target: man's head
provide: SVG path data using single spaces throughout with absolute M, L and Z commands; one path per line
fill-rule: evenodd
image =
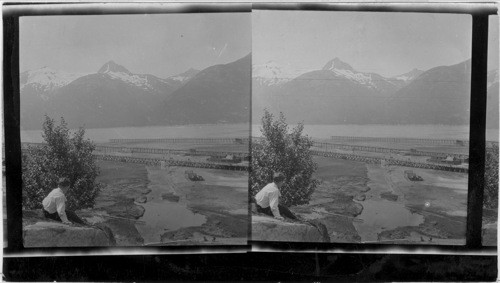
M 65 192 L 69 189 L 70 183 L 69 179 L 68 179 L 64 177 L 58 180 L 58 187 L 60 188 Z
M 285 177 L 283 173 L 279 172 L 275 172 L 273 175 L 273 181 L 279 188 L 282 184 L 283 186 L 284 180 L 285 182 Z

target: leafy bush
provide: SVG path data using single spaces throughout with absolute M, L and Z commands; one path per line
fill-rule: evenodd
M 313 161 L 310 149 L 313 144 L 312 140 L 307 136 L 302 134 L 303 130 L 303 124 L 299 124 L 289 132 L 288 126 L 282 112 L 276 120 L 266 109 L 262 118 L 262 125 L 261 130 L 264 137 L 260 140 L 252 143 L 252 165 L 250 175 L 251 193 L 254 197 L 267 183 L 272 182 L 272 177 L 274 172 L 282 172 L 285 176 L 285 183 L 280 190 L 282 195 L 279 202 L 287 206 L 294 205 L 307 204 L 320 181 L 312 178 L 313 174 L 317 168 L 317 164 Z
M 29 146 L 23 153 L 22 162 L 23 196 L 22 203 L 24 209 L 30 209 L 41 208 L 43 198 L 53 189 L 57 187 L 57 182 L 60 177 L 67 177 L 70 181 L 70 188 L 67 194 L 67 207 L 72 210 L 92 207 L 99 192 L 102 186 L 95 181 L 99 173 L 99 169 L 94 160 L 92 153 L 95 147 L 93 143 L 89 140 L 84 138 L 85 130 L 81 128 L 77 130 L 71 135 L 66 123 L 62 117 L 59 125 L 55 125 L 53 120 L 46 115 L 43 125 L 43 137 L 46 143 L 42 146 Z
M 493 148 L 489 148 L 486 152 L 485 169 L 485 180 L 484 199 L 483 203 L 485 208 L 496 209 L 498 206 L 498 185 L 499 179 L 498 175 L 499 171 L 499 150 L 498 146 L 493 146 Z

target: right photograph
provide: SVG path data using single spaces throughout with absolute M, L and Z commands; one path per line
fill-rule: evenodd
M 252 167 L 250 174 L 250 190 L 252 217 L 252 241 L 259 241 L 407 244 L 428 245 L 465 245 L 468 183 L 472 20 L 471 15 L 409 13 L 305 11 L 277 11 L 253 10 L 252 15 Z M 495 246 L 498 201 L 498 161 L 498 105 L 490 102 L 498 99 L 498 56 L 488 56 L 488 102 L 486 144 L 491 170 L 486 169 L 485 208 L 483 231 Z M 498 16 L 489 21 L 496 25 L 496 45 L 490 45 L 489 51 L 498 53 Z

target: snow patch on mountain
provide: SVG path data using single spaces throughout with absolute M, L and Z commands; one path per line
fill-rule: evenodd
M 55 71 L 48 67 L 44 67 L 36 70 L 29 70 L 24 72 L 20 74 L 20 87 L 21 91 L 28 85 L 35 89 L 36 91 L 45 93 L 54 91 L 56 89 L 64 86 L 70 83 L 76 79 L 87 74 L 81 73 L 71 73 L 61 72 Z
M 376 86 L 373 82 L 372 74 L 366 73 L 354 72 L 349 70 L 341 69 L 332 69 L 331 71 L 335 73 L 337 75 L 343 77 L 360 84 L 370 88 L 376 88 Z
M 128 84 L 139 88 L 143 90 L 157 94 L 159 89 L 157 89 L 158 83 L 162 84 L 166 84 L 172 86 L 171 81 L 159 78 L 152 75 L 144 74 L 134 74 L 124 67 L 112 61 L 106 63 L 99 69 L 98 74 L 100 74 L 114 80 L 119 80 Z
M 183 76 L 172 76 L 174 77 L 169 77 L 170 79 L 181 82 L 184 82 L 187 78 Z
M 328 62 L 322 69 L 333 72 L 337 76 L 350 80 L 355 83 L 362 85 L 368 88 L 382 92 L 387 91 L 388 88 L 400 88 L 406 85 L 415 79 L 423 73 L 421 70 L 415 69 L 407 73 L 389 78 L 383 76 L 375 73 L 360 72 L 354 69 L 352 66 L 336 57 Z
M 416 69 L 411 70 L 410 72 L 392 77 L 392 79 L 398 80 L 406 83 L 411 81 L 415 79 L 423 73 L 425 71 L 420 70 L 415 68 Z
M 118 72 L 107 72 L 103 74 L 106 75 L 110 78 L 119 80 L 147 91 L 154 91 L 154 87 L 150 84 L 148 79 L 146 75 L 126 74 L 128 73 Z
M 252 76 L 260 85 L 273 86 L 279 86 L 294 79 L 299 76 L 312 70 L 296 69 L 293 68 L 289 65 L 283 65 L 278 63 L 274 61 L 270 61 L 264 64 L 254 65 L 252 67 Z
M 168 81 L 168 79 L 176 81 L 183 83 L 185 83 L 191 79 L 197 74 L 199 73 L 199 70 L 198 70 L 191 68 L 190 69 L 183 73 L 167 78 Z
M 148 91 L 153 90 L 153 87 L 149 83 L 147 77 L 143 75 L 132 74 L 129 70 L 113 61 L 108 61 L 99 69 L 97 73 L 102 74 L 116 80 L 120 80 L 126 83 Z
M 352 66 L 336 57 L 325 64 L 322 70 L 330 71 L 334 73 L 336 76 L 344 78 L 371 89 L 379 89 L 378 81 L 384 81 L 388 83 L 392 84 L 389 80 L 379 75 L 372 73 L 357 72 Z

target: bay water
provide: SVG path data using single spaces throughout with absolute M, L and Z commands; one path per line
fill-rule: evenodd
M 158 126 L 138 127 L 123 127 L 91 129 L 86 129 L 86 137 L 97 143 L 103 143 L 113 139 L 183 138 L 205 138 L 242 137 L 253 136 L 258 137 L 262 135 L 259 124 L 255 124 L 251 125 L 247 124 L 215 124 L 211 125 Z M 425 138 L 430 139 L 454 139 L 469 140 L 469 126 L 433 125 L 306 125 L 303 132 L 313 138 L 322 139 L 327 139 L 333 136 L 379 137 Z M 21 142 L 43 142 L 42 130 L 21 130 Z M 491 141 L 499 141 L 499 133 L 498 129 L 486 129 L 486 140 Z M 290 129 L 296 125 L 289 125 Z

